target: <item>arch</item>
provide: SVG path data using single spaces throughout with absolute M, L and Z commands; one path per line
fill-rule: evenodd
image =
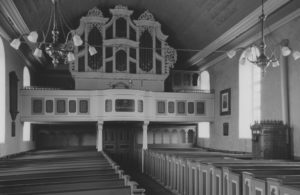
M 210 90 L 210 76 L 208 71 L 204 71 L 200 73 L 200 89 L 203 90 L 208 90 L 206 91 Z
M 140 40 L 140 50 L 139 48 L 140 56 L 140 67 L 143 71 L 148 72 L 152 70 L 153 66 L 153 44 L 152 35 L 147 31 L 146 31 L 141 35 Z
M 194 86 L 198 86 L 198 82 L 199 74 L 195 73 L 192 75 L 192 85 Z
M 188 143 L 193 143 L 194 141 L 194 132 L 191 128 L 189 131 L 188 129 Z
M 97 46 L 99 47 L 95 47 L 97 51 L 97 52 L 94 56 L 88 55 L 88 66 L 93 70 L 97 70 L 101 68 L 103 64 L 102 59 L 102 35 L 98 28 L 94 27 L 93 27 L 91 31 L 89 32 L 88 37 L 88 43 L 92 46 Z
M 178 144 L 178 140 L 179 142 L 178 137 L 178 133 L 177 129 L 173 129 L 171 135 L 172 133 L 172 137 L 171 142 L 173 144 Z
M 255 61 L 259 54 L 259 49 L 256 47 L 250 47 L 243 52 L 240 57 L 239 62 L 239 138 L 251 138 L 251 133 L 250 126 L 252 122 L 256 120 L 260 120 L 261 100 L 261 69 L 248 60 Z
M 170 136 L 168 129 L 164 129 L 166 130 L 163 130 L 163 144 L 170 144 L 170 139 L 169 134 Z
M 1 73 L 0 80 L 0 106 L 1 108 L 5 108 L 6 88 L 5 86 L 6 74 L 5 54 L 4 46 L 1 36 L 0 39 L 0 75 Z M 6 125 L 5 121 L 6 119 L 5 110 L 7 109 L 1 109 L 0 118 L 0 143 L 4 143 L 5 141 L 5 133 Z
M 24 66 L 23 71 L 23 87 L 29 87 L 31 84 L 31 79 L 30 72 L 27 66 Z

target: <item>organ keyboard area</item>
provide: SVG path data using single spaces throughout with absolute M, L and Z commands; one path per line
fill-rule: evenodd
M 164 186 L 177 194 L 184 195 L 274 195 L 300 195 L 300 162 L 281 160 L 254 160 L 250 155 L 244 154 L 232 154 L 217 152 L 209 152 L 194 148 L 186 149 L 172 149 L 152 149 L 145 152 L 145 173 L 150 176 Z

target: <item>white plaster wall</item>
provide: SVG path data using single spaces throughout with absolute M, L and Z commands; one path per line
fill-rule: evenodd
M 241 54 L 237 54 L 233 59 L 226 59 L 217 64 L 209 70 L 211 74 L 212 82 L 212 88 L 215 89 L 215 122 L 211 124 L 210 139 L 198 138 L 198 145 L 205 147 L 234 151 L 251 151 L 251 140 L 242 140 L 238 138 L 238 74 L 238 60 Z M 275 68 L 269 67 L 266 74 L 262 79 L 261 120 L 282 120 L 282 111 L 281 84 L 280 67 Z M 300 158 L 300 106 L 300 60 L 295 61 L 292 56 L 289 56 L 288 76 L 289 80 L 289 101 L 291 126 L 293 131 L 293 155 Z M 277 45 L 284 39 L 289 39 L 289 45 L 292 50 L 300 50 L 300 39 L 299 35 L 300 29 L 300 16 L 271 33 L 270 39 Z M 219 111 L 219 94 L 221 89 L 231 88 L 232 104 L 231 115 L 227 116 L 220 116 Z M 229 136 L 225 138 L 222 134 L 222 126 L 223 122 L 229 122 Z
M 16 121 L 16 136 L 11 138 L 11 121 L 12 123 L 11 116 L 9 110 L 9 72 L 15 71 L 19 80 L 18 84 L 19 90 L 23 85 L 23 68 L 25 64 L 24 60 L 20 57 L 14 49 L 10 47 L 9 43 L 3 39 L 5 51 L 6 69 L 6 108 L 0 108 L 5 109 L 6 115 L 5 143 L 0 145 L 0 157 L 8 155 L 22 152 L 30 150 L 34 148 L 34 142 L 23 142 L 23 125 L 20 121 L 20 112 L 17 116 Z M 18 95 L 18 111 L 22 110 L 21 102 L 22 104 L 20 93 Z

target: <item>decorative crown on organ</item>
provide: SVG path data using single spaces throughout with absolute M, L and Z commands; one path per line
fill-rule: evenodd
M 73 31 L 83 39 L 85 44 L 74 49 L 75 57 L 75 61 L 70 64 L 70 68 L 71 72 L 92 72 L 115 73 L 148 74 L 154 74 L 169 75 L 169 69 L 173 67 L 177 60 L 177 54 L 175 49 L 168 45 L 166 41 L 168 36 L 163 34 L 161 30 L 161 26 L 159 22 L 155 21 L 154 16 L 147 10 L 139 16 L 137 20 L 132 20 L 131 16 L 133 12 L 123 5 L 118 5 L 113 9 L 109 9 L 112 17 L 108 18 L 104 17 L 103 13 L 99 8 L 95 7 L 88 11 L 87 15 L 81 18 L 79 27 Z

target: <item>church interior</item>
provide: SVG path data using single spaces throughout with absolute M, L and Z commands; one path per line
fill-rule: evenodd
M 160 195 L 300 195 L 300 12 L 300 0 L 150 0 L 0 0 L 0 185 L 0 194 L 15 195 Z

